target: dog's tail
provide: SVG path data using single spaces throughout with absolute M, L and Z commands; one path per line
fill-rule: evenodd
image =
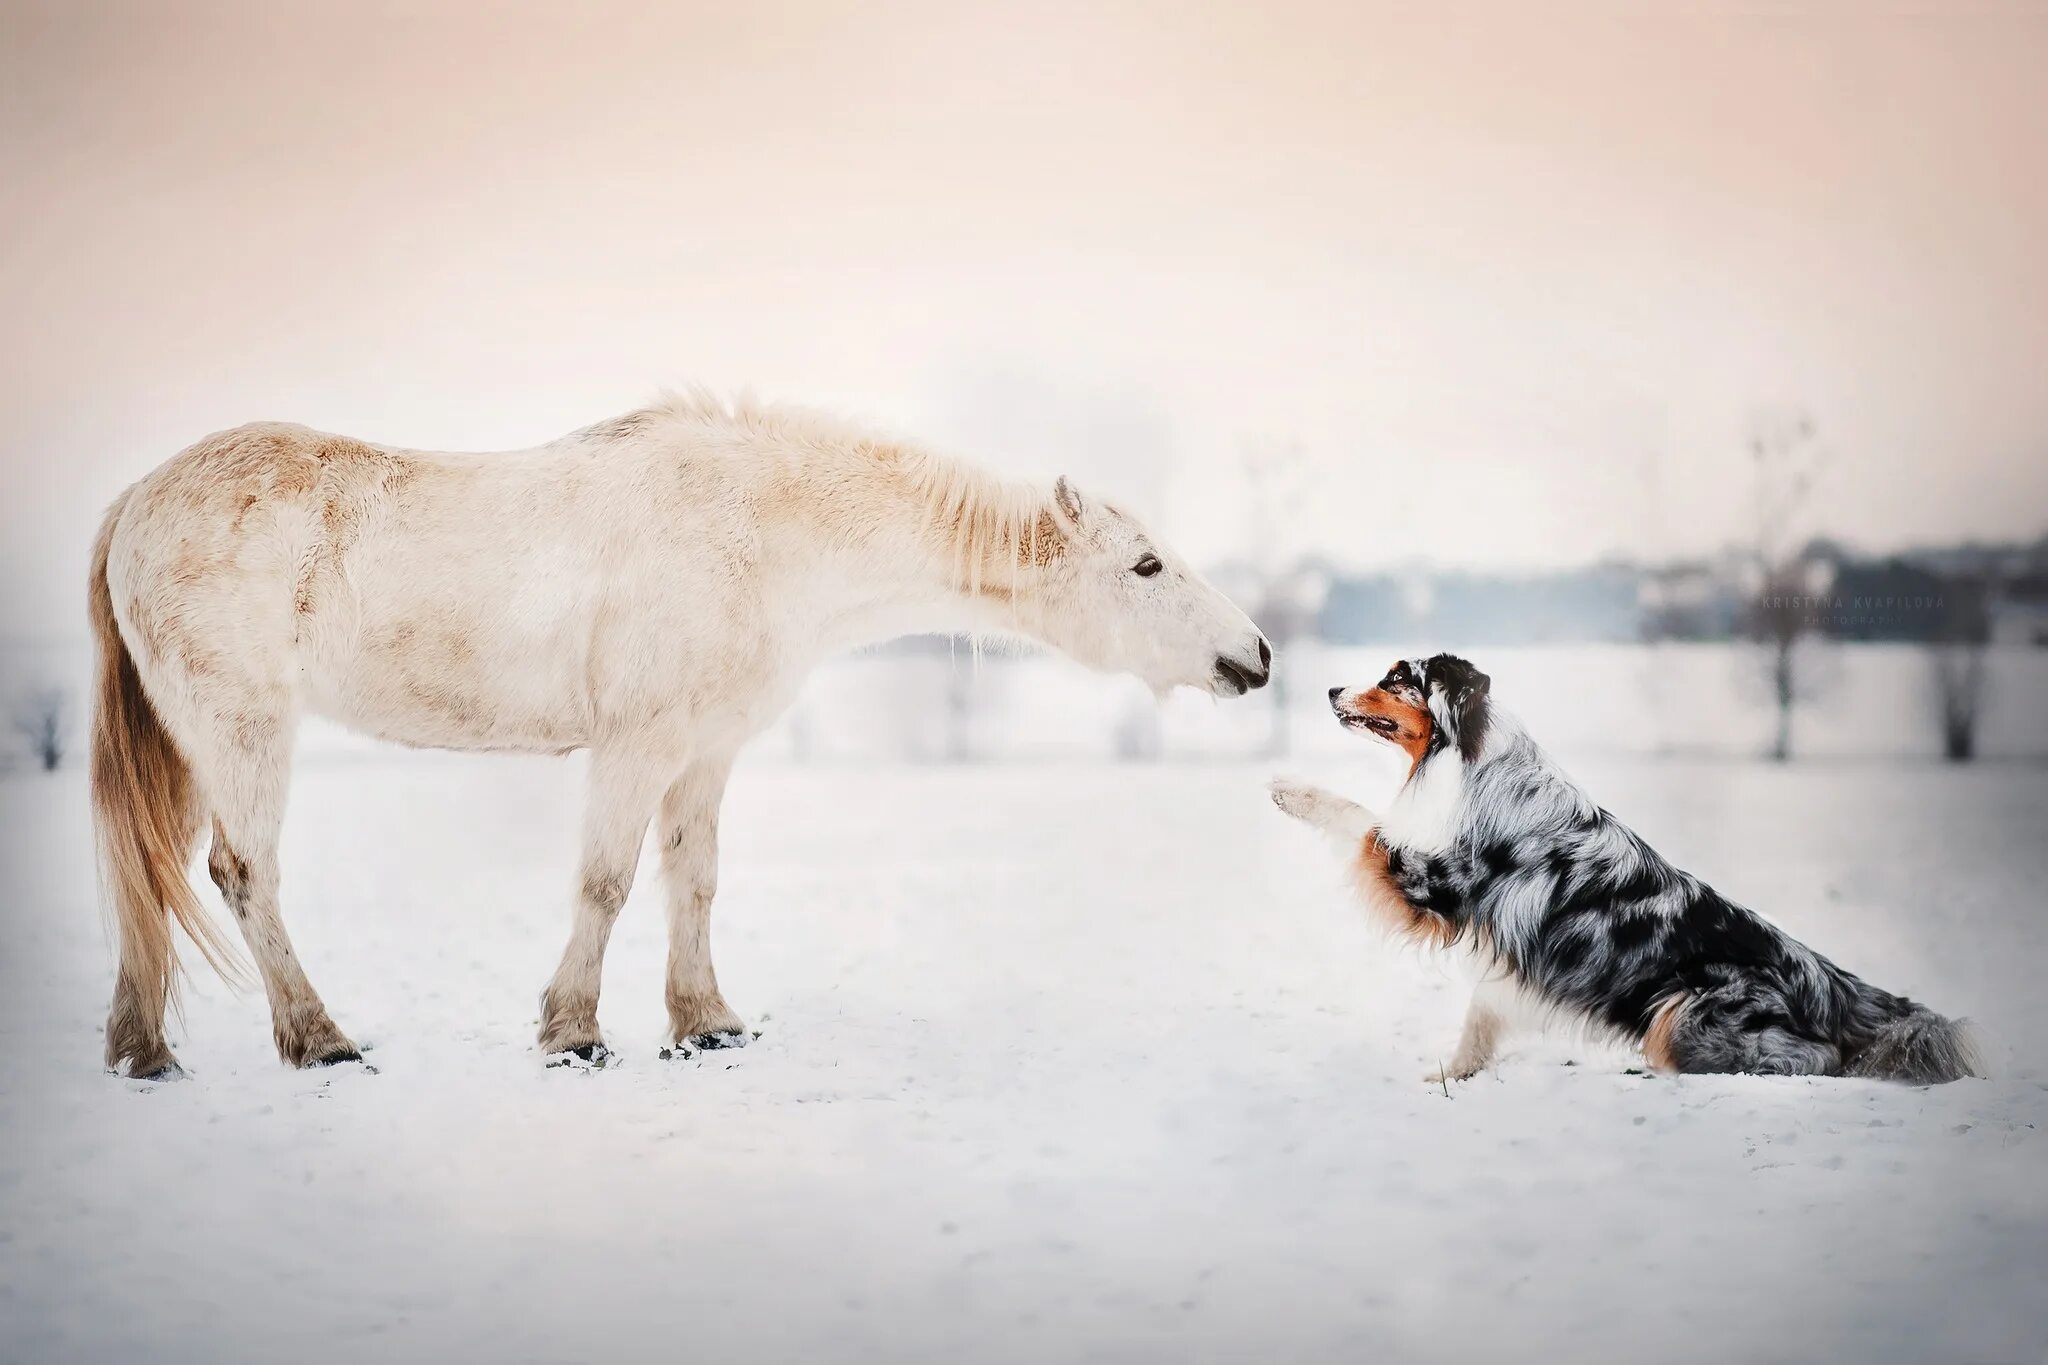
M 1908 1004 L 1903 1012 L 1881 1024 L 1868 1043 L 1847 1060 L 1843 1074 L 1919 1084 L 1939 1084 L 1983 1074 L 1983 1065 L 1977 1043 L 1967 1021 L 1953 1020 L 1917 1004 Z

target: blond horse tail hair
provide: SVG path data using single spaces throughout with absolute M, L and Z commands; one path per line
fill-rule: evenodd
M 91 797 L 104 884 L 118 929 L 119 977 L 107 1033 L 107 1063 L 115 1068 L 126 1058 L 149 1070 L 157 1052 L 169 1057 L 162 1039 L 164 1010 L 176 1003 L 178 962 L 171 921 L 181 925 L 208 963 L 232 984 L 244 976 L 236 951 L 204 911 L 186 876 L 203 817 L 191 769 L 157 716 L 114 615 L 107 573 L 111 543 L 127 494 L 108 510 L 93 549 L 88 606 L 97 655 L 91 738 Z

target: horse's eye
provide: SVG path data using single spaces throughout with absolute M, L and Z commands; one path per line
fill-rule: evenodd
M 1148 554 L 1139 560 L 1132 568 L 1132 572 L 1142 577 L 1150 577 L 1158 574 L 1163 567 L 1159 559 L 1155 556 Z

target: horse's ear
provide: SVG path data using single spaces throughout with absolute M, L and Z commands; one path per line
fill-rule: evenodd
M 1053 494 L 1054 507 L 1066 530 L 1076 532 L 1082 528 L 1085 516 L 1085 502 L 1063 474 L 1056 481 Z

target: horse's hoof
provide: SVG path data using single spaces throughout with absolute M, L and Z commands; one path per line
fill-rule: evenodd
M 551 1068 L 569 1067 L 595 1069 L 601 1069 L 612 1059 L 612 1052 L 601 1042 L 592 1042 L 551 1054 L 546 1060 L 546 1065 Z
M 186 1079 L 187 1073 L 174 1058 L 148 1071 L 131 1071 L 127 1078 L 138 1081 L 151 1082 L 168 1082 Z
M 745 1047 L 752 1039 L 748 1033 L 738 1030 L 731 1030 L 693 1035 L 687 1041 L 691 1046 L 700 1050 L 714 1050 Z
M 302 1069 L 310 1069 L 323 1068 L 351 1062 L 362 1062 L 361 1053 L 353 1047 L 345 1047 L 326 1053 L 302 1063 Z
M 700 1052 L 744 1047 L 760 1036 L 759 1031 L 727 1030 L 693 1035 L 660 1049 L 659 1055 L 662 1060 L 686 1060 Z

